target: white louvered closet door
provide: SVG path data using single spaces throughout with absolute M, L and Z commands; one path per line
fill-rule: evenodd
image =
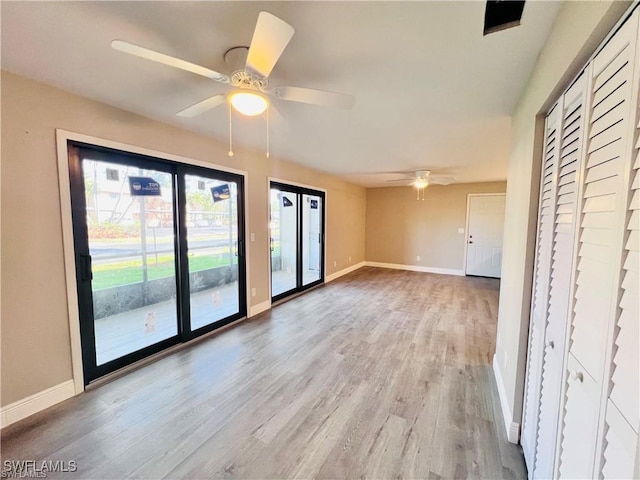
M 629 127 L 627 150 L 624 155 L 625 189 L 628 193 L 624 201 L 623 229 L 618 240 L 621 253 L 620 261 L 622 266 L 616 301 L 617 309 L 614 313 L 615 323 L 612 328 L 607 380 L 607 397 L 603 406 L 606 411 L 603 430 L 605 436 L 602 449 L 600 477 L 605 479 L 632 478 L 638 438 L 638 428 L 640 420 L 640 394 L 639 390 L 640 360 L 640 310 L 639 306 L 640 278 L 640 112 L 639 92 L 640 80 L 640 38 L 635 47 L 635 70 L 632 83 L 633 88 L 630 114 L 633 120 Z M 637 13 L 632 22 L 638 36 Z M 627 48 L 632 52 L 634 44 L 630 44 Z
M 578 172 L 582 162 L 582 148 L 585 112 L 586 74 L 582 73 L 563 96 L 559 104 L 561 108 L 560 149 L 558 166 L 555 214 L 553 218 L 553 233 L 548 311 L 546 322 L 542 372 L 541 373 L 541 390 L 535 460 L 533 478 L 552 478 L 554 473 L 554 456 L 549 453 L 555 451 L 560 402 L 570 292 L 577 202 L 577 188 Z
M 579 193 L 579 224 L 573 283 L 573 309 L 569 333 L 567 367 L 563 389 L 563 417 L 561 426 L 558 468 L 560 478 L 595 478 L 597 470 L 596 452 L 602 443 L 601 408 L 603 393 L 608 391 L 608 379 L 603 377 L 608 370 L 606 360 L 611 353 L 608 338 L 613 331 L 612 324 L 616 312 L 622 254 L 619 240 L 623 232 L 627 210 L 628 146 L 633 131 L 629 126 L 635 111 L 633 79 L 637 20 L 626 22 L 595 57 L 588 68 L 589 78 L 587 109 L 588 115 L 585 163 Z
M 545 137 L 544 160 L 541 176 L 541 185 L 538 224 L 538 230 L 532 311 L 530 321 L 525 398 L 521 442 L 528 469 L 531 475 L 534 469 L 540 394 L 540 376 L 542 364 L 548 301 L 548 293 L 555 210 L 556 177 L 559 154 L 559 143 L 560 135 L 559 128 L 560 108 L 557 104 L 547 116 L 545 124 Z

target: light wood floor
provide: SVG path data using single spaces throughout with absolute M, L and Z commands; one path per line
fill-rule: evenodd
M 76 460 L 79 471 L 65 478 L 401 478 L 526 478 L 520 447 L 506 443 L 490 366 L 494 348 L 499 281 L 370 268 L 366 267 L 197 344 L 5 429 L 2 433 L 2 459 Z

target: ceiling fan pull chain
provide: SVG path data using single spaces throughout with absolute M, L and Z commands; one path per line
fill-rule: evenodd
M 269 112 L 270 108 L 271 107 L 267 106 L 266 113 L 266 130 L 267 130 L 266 134 L 267 146 L 266 153 L 266 157 L 269 158 L 270 156 L 270 141 L 269 134 L 270 136 L 269 127 Z
M 230 102 L 228 102 L 229 114 L 229 142 L 230 148 L 228 154 L 231 158 L 234 154 L 232 144 L 232 107 Z

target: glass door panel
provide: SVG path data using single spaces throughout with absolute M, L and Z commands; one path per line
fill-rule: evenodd
M 271 261 L 272 297 L 276 297 L 297 288 L 298 240 L 298 198 L 297 194 L 289 191 L 272 188 L 270 193 Z
M 96 367 L 100 366 L 178 335 L 176 293 L 176 264 L 174 218 L 174 194 L 172 173 L 142 168 L 137 166 L 84 158 L 82 162 L 89 256 L 86 267 L 90 268 Z
M 323 199 L 319 196 L 303 194 L 302 207 L 302 279 L 302 285 L 305 286 L 321 280 L 322 252 L 322 225 Z
M 186 174 L 185 179 L 186 221 L 189 285 L 190 323 L 192 331 L 212 324 L 225 318 L 240 313 L 239 258 L 238 254 L 239 242 L 238 186 L 236 182 L 219 180 L 203 176 Z

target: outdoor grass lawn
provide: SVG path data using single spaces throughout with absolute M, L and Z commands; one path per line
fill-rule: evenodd
M 104 289 L 143 281 L 141 258 L 133 260 L 123 260 L 101 265 L 94 265 L 92 270 L 93 274 L 92 286 L 94 290 Z M 147 268 L 149 280 L 164 278 L 173 276 L 175 272 L 174 255 L 159 255 L 157 264 L 154 256 L 149 254 Z M 199 271 L 229 265 L 229 259 L 228 254 L 218 254 L 214 255 L 189 256 L 189 266 L 191 272 Z

